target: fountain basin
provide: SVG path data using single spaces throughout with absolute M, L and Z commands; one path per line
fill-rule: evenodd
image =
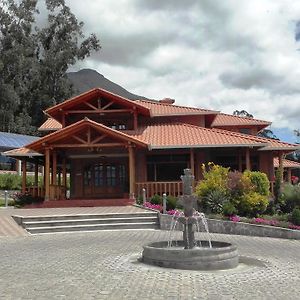
M 216 241 L 211 241 L 212 248 L 209 248 L 209 243 L 206 241 L 197 241 L 197 245 L 201 242 L 201 247 L 197 247 L 190 249 L 184 249 L 184 241 L 173 241 L 173 244 L 177 247 L 168 247 L 168 241 L 161 241 L 159 242 L 155 242 L 145 246 L 143 251 L 142 258 L 142 262 L 161 267 L 188 270 L 222 270 L 231 269 L 237 267 L 239 262 L 237 247 L 229 243 Z

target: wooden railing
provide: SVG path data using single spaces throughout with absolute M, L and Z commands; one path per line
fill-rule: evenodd
M 44 197 L 44 188 L 42 187 L 36 186 L 33 186 L 29 187 L 26 189 L 28 193 L 32 195 L 34 197 Z
M 49 196 L 50 200 L 62 200 L 66 199 L 66 188 L 64 186 L 54 185 L 50 185 L 50 191 L 49 189 L 50 194 Z
M 137 182 L 136 185 L 136 195 L 138 196 L 142 196 L 143 194 L 143 189 L 147 190 L 146 191 L 146 198 L 150 198 L 156 194 L 161 195 L 162 197 L 163 193 L 165 193 L 172 196 L 177 197 L 181 195 L 182 195 L 182 182 L 180 181 L 171 181 L 167 182 Z

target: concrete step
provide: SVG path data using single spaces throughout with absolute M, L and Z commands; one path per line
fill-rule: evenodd
M 16 222 L 32 234 L 79 231 L 103 230 L 130 229 L 158 229 L 159 225 L 158 214 L 155 212 L 148 211 L 150 212 L 132 213 L 122 213 L 100 214 L 90 214 L 70 215 L 36 216 L 13 216 Z
M 157 216 L 155 217 L 135 217 L 119 218 L 121 217 L 115 218 L 103 218 L 81 219 L 75 219 L 57 220 L 35 221 L 31 221 L 23 220 L 23 223 L 26 228 L 39 227 L 61 226 L 68 225 L 68 226 L 75 225 L 97 224 L 102 224 L 123 223 L 146 223 L 151 222 L 158 223 L 158 219 Z
M 74 225 L 57 226 L 41 227 L 36 227 L 26 228 L 27 231 L 32 234 L 53 233 L 64 232 L 85 231 L 106 230 L 110 230 L 133 229 L 158 229 L 159 226 L 158 226 L 157 222 L 149 222 L 145 223 L 120 223 L 96 224 Z
M 157 217 L 157 213 L 156 212 L 152 212 L 148 211 L 150 212 L 132 213 L 121 213 L 99 214 L 91 214 L 61 215 L 57 215 L 35 216 L 22 216 L 14 215 L 13 217 L 16 221 L 20 219 L 27 222 L 42 221 L 60 220 L 77 219 L 97 219 L 102 218 L 100 219 L 109 218 L 121 218 L 142 217 Z

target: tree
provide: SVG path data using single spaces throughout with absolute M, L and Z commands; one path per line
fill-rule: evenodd
M 37 6 L 37 0 L 22 0 L 18 6 L 14 0 L 4 0 L 0 6 L 0 119 L 0 130 L 15 132 L 33 132 L 41 124 L 43 116 L 42 111 L 48 107 L 66 99 L 73 93 L 72 87 L 66 75 L 67 70 L 79 60 L 83 60 L 90 55 L 92 51 L 98 51 L 100 48 L 99 39 L 92 33 L 88 38 L 84 38 L 82 29 L 84 24 L 78 20 L 63 0 L 45 0 L 46 7 L 48 14 L 47 25 L 42 28 L 36 26 L 35 18 L 38 13 Z
M 233 113 L 233 115 L 240 116 L 240 117 L 244 117 L 253 118 L 253 115 L 244 110 L 238 111 L 240 110 L 235 110 Z

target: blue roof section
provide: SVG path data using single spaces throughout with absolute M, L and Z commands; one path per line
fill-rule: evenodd
M 0 132 L 0 148 L 2 148 L 13 149 L 22 147 L 36 140 L 40 138 L 38 137 L 26 135 L 16 134 L 14 133 Z

